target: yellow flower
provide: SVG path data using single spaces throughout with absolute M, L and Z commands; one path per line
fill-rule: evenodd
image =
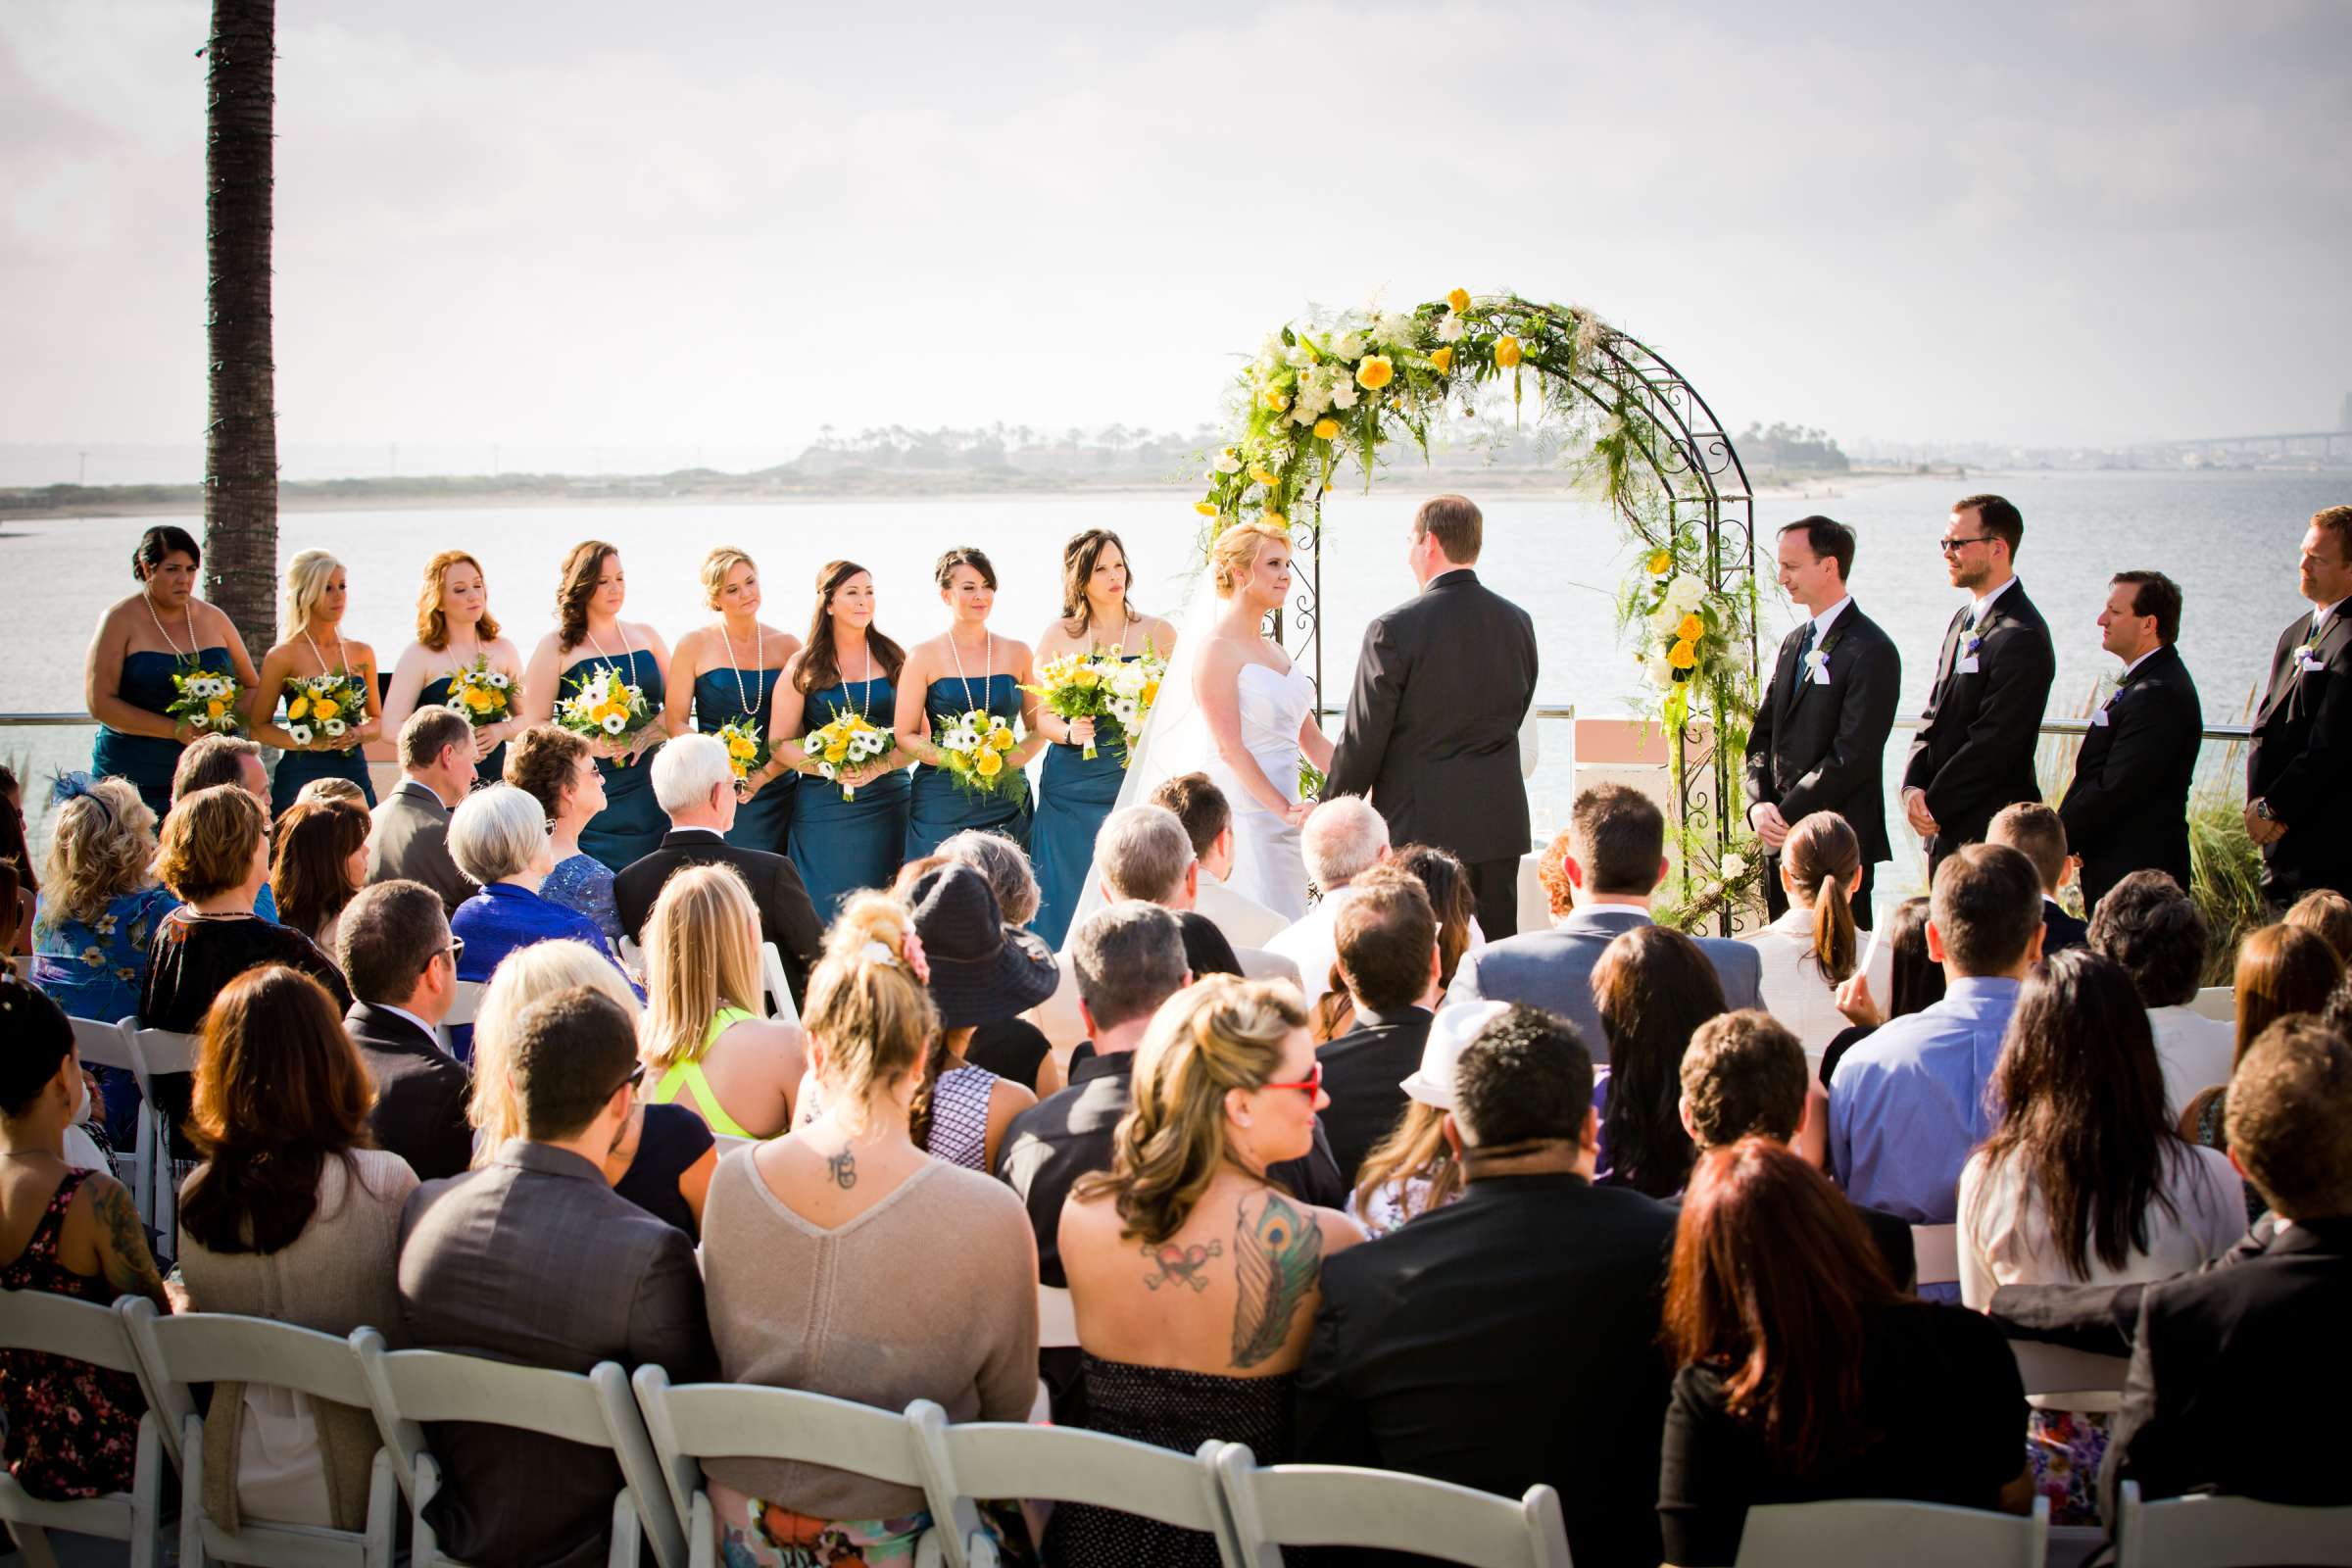
M 466 692 L 464 701 L 468 708 L 478 712 L 487 710 L 495 706 L 497 699 L 493 693 L 478 687 L 468 687 Z
M 1696 651 L 1691 641 L 1685 640 L 1676 642 L 1667 655 L 1669 664 L 1675 669 L 1686 670 L 1692 668 L 1696 661 Z
M 1449 345 L 1434 348 L 1428 356 L 1431 363 L 1440 373 L 1448 373 L 1455 350 Z
M 1072 673 L 1070 684 L 1080 689 L 1092 689 L 1098 686 L 1101 678 L 1099 671 L 1092 667 L 1082 667 Z
M 826 746 L 823 756 L 826 761 L 839 765 L 847 759 L 848 745 L 846 739 L 837 739 Z
M 226 704 L 224 700 L 219 699 L 210 699 L 207 704 L 207 715 L 215 720 L 220 718 L 226 712 Z
M 308 713 L 310 707 L 309 698 L 298 696 L 288 704 L 287 716 L 289 720 L 300 720 Z
M 1260 394 L 1260 402 L 1265 408 L 1274 412 L 1284 412 L 1289 406 L 1289 398 L 1277 389 L 1269 388 Z
M 993 777 L 1001 773 L 1004 764 L 1002 755 L 994 750 L 984 750 L 976 755 L 974 761 L 975 768 L 982 778 Z
M 1647 571 L 1654 576 L 1664 576 L 1671 572 L 1673 565 L 1673 557 L 1669 550 L 1659 550 L 1650 555 L 1645 562 Z
M 1356 368 L 1355 379 L 1358 384 L 1369 390 L 1377 390 L 1391 383 L 1395 373 L 1393 362 L 1387 356 L 1374 355 L 1363 358 Z
M 1017 743 L 1013 732 L 1009 727 L 999 726 L 992 729 L 988 738 L 988 747 L 999 753 L 1006 753 L 1013 749 Z
M 1686 614 L 1676 627 L 1676 636 L 1682 641 L 1694 644 L 1703 639 L 1705 632 L 1705 622 L 1699 614 L 1694 612 Z
M 1267 512 L 1262 514 L 1261 521 L 1268 525 L 1280 528 L 1288 526 L 1288 520 L 1285 514 L 1273 512 Z
M 1195 509 L 1197 513 L 1204 516 L 1216 516 L 1219 510 L 1215 503 L 1203 500 L 1195 504 Z
M 1503 368 L 1517 368 L 1523 362 L 1524 352 L 1518 339 L 1511 335 L 1504 335 L 1497 340 L 1494 352 L 1495 365 Z
M 1471 296 L 1467 290 L 1457 287 L 1449 292 L 1446 299 L 1452 310 L 1458 314 L 1468 310 L 1472 302 Z
M 313 705 L 314 716 L 322 722 L 335 717 L 340 710 L 340 705 L 329 698 L 319 697 Z
M 1158 680 L 1154 679 L 1147 682 L 1141 695 L 1141 702 L 1147 709 L 1155 701 L 1160 685 Z
M 1336 420 L 1328 418 L 1318 419 L 1311 431 L 1316 438 L 1327 441 L 1333 439 L 1339 434 L 1340 427 Z
M 1255 482 L 1270 489 L 1279 486 L 1280 476 L 1261 466 L 1251 466 L 1249 470 L 1250 476 Z
M 729 741 L 728 750 L 730 757 L 738 759 L 749 759 L 756 756 L 757 746 L 748 738 L 739 735 Z

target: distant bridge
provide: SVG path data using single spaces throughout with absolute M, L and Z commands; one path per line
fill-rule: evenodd
M 2194 454 L 2220 455 L 2230 453 L 2254 455 L 2336 457 L 2340 442 L 2343 455 L 2352 458 L 2352 428 L 2158 441 L 2133 443 L 2129 450 L 2183 456 Z

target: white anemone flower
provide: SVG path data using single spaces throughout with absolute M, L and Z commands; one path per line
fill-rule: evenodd
M 348 727 L 344 720 L 337 718 L 330 718 L 323 721 L 322 729 L 329 738 L 338 738 L 345 734 Z
M 287 734 L 299 746 L 308 746 L 313 738 L 313 733 L 308 725 L 297 723 L 287 726 Z
M 495 669 L 487 672 L 485 679 L 487 685 L 496 690 L 505 690 L 511 685 L 510 677 L 504 673 Z
M 609 735 L 617 736 L 623 733 L 626 727 L 625 720 L 618 714 L 609 715 L 601 721 L 601 726 Z
M 452 696 L 442 706 L 449 710 L 464 715 L 468 711 L 462 697 Z

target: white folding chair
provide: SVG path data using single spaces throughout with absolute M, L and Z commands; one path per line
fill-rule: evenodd
M 1239 1547 L 1249 1568 L 1282 1568 L 1282 1546 L 1329 1545 L 1405 1551 L 1483 1568 L 1572 1568 L 1557 1491 L 1539 1483 L 1517 1500 L 1432 1479 L 1362 1468 L 1303 1464 L 1257 1467 L 1248 1446 L 1227 1443 L 1214 1459 Z
M 786 971 L 778 946 L 773 941 L 762 941 L 761 946 L 761 963 L 764 988 L 770 1003 L 770 1017 L 776 1021 L 798 1025 L 800 1018 L 790 989 Z
M 1959 1229 L 1956 1224 L 1915 1225 L 1911 1227 L 1914 1246 L 1916 1269 L 1916 1285 L 1921 1288 L 1936 1284 L 1958 1284 L 1960 1277 L 1958 1264 Z
M 134 1020 L 124 1020 L 123 1028 L 133 1071 L 144 1104 L 154 1115 L 152 1211 L 149 1223 L 159 1236 L 155 1251 L 160 1259 L 170 1259 L 176 1254 L 176 1173 L 170 1124 L 160 1108 L 154 1086 L 157 1077 L 193 1072 L 199 1044 L 194 1035 L 138 1026 Z
M 2100 1354 L 2052 1344 L 2022 1340 L 2009 1341 L 2027 1396 L 2121 1395 L 2130 1363 L 2127 1357 Z
M 128 1543 L 130 1568 L 150 1568 L 161 1560 L 159 1500 L 165 1461 L 158 1419 L 150 1412 L 139 1419 L 131 1490 L 91 1498 L 54 1501 L 33 1497 L 6 1470 L 0 1470 L 0 1521 L 6 1521 L 24 1559 L 33 1568 L 57 1568 L 57 1559 L 45 1536 L 49 1529 Z M 37 1292 L 0 1292 L 0 1348 L 47 1352 L 136 1377 L 140 1366 L 122 1317 L 113 1310 L 70 1298 Z
M 1904 1500 L 1859 1499 L 1758 1506 L 1748 1509 L 1736 1568 L 1819 1568 L 1820 1563 L 1893 1568 L 2043 1568 L 2048 1546 L 2049 1498 L 2036 1495 L 2031 1515 L 2025 1516 Z
M 161 1121 L 151 1102 L 142 1099 L 137 1118 L 134 1147 L 128 1153 L 117 1152 L 115 1160 L 118 1177 L 127 1176 L 126 1184 L 142 1221 L 153 1224 L 155 1131 Z M 70 1018 L 78 1054 L 83 1064 L 132 1073 L 135 1083 L 137 1076 L 128 1024 L 119 1021 L 105 1021 L 74 1016 Z
M 1038 1292 L 1039 1348 L 1076 1348 L 1079 1345 L 1071 1293 L 1066 1289 L 1041 1285 Z M 1051 1390 L 1041 1376 L 1029 1419 L 1034 1423 L 1051 1421 Z
M 442 1020 L 444 1027 L 469 1026 L 475 1021 L 482 994 L 486 987 L 486 982 L 459 980 L 455 982 L 455 991 L 452 1004 Z
M 649 1537 L 660 1568 L 687 1568 L 683 1536 L 623 1372 L 617 1362 L 603 1361 L 586 1376 L 434 1350 L 389 1351 L 378 1330 L 363 1327 L 350 1337 L 392 1469 L 410 1503 L 412 1524 L 411 1568 L 460 1568 L 441 1549 L 424 1510 L 443 1483 L 440 1466 L 425 1443 L 423 1422 L 470 1422 L 537 1433 L 614 1451 L 625 1483 L 614 1498 L 609 1568 L 629 1568 L 640 1561 L 641 1538 Z
M 392 1568 L 398 1496 L 389 1451 L 378 1448 L 371 1469 L 365 1526 L 361 1532 L 244 1518 L 235 1532 L 224 1529 L 205 1511 L 204 1423 L 191 1391 L 197 1384 L 255 1383 L 295 1391 L 314 1398 L 368 1410 L 370 1403 L 366 1378 L 346 1339 L 269 1319 L 221 1313 L 159 1315 L 143 1297 L 120 1300 L 150 1405 L 163 1422 L 166 1443 L 180 1473 L 179 1562 L 182 1568 L 201 1568 L 208 1559 L 283 1568 L 331 1563 L 356 1568 Z
M 718 1528 L 700 1465 L 708 1457 L 735 1457 L 820 1464 L 898 1485 L 925 1489 L 928 1480 L 918 1435 L 906 1415 L 813 1394 L 761 1386 L 727 1384 L 672 1385 L 664 1368 L 650 1365 L 639 1367 L 632 1381 L 670 1504 L 685 1522 L 689 1568 L 715 1568 Z M 917 1564 L 945 1562 L 952 1568 L 967 1568 L 963 1544 L 978 1517 L 935 1515 L 935 1527 L 918 1541 Z
M 2352 1564 L 2352 1506 L 2292 1506 L 2237 1496 L 2196 1495 L 2142 1502 L 2138 1482 L 2126 1479 L 2120 1487 L 2117 1568 L 2254 1568 L 2267 1564 L 2293 1564 L 2316 1568 L 2338 1568 Z
M 933 1519 L 961 1518 L 976 1498 L 1013 1498 L 1090 1504 L 1210 1535 L 1224 1568 L 1243 1568 L 1244 1558 L 1224 1503 L 1215 1462 L 1225 1445 L 1211 1439 L 1193 1455 L 1083 1429 L 1004 1423 L 949 1424 L 941 1407 L 927 1399 L 909 1406 L 907 1414 L 922 1446 Z M 975 1563 L 994 1551 L 988 1538 L 966 1536 L 967 1554 Z

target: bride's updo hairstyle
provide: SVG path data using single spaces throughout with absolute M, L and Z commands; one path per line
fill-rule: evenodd
M 1156 1010 L 1135 1054 L 1131 1107 L 1114 1132 L 1112 1169 L 1084 1177 L 1075 1190 L 1081 1200 L 1110 1194 L 1122 1222 L 1122 1238 L 1157 1247 L 1180 1229 L 1221 1165 L 1229 1162 L 1225 1098 L 1231 1091 L 1255 1092 L 1276 1079 L 1288 1036 L 1305 1026 L 1306 1015 L 1296 991 L 1286 984 L 1219 975 L 1203 979 L 1170 998 Z
M 1219 533 L 1210 550 L 1212 581 L 1217 598 L 1229 599 L 1251 570 L 1265 544 L 1270 541 L 1289 547 L 1291 539 L 1288 529 L 1255 519 L 1235 522 Z
M 333 574 L 343 564 L 324 550 L 312 549 L 299 552 L 289 563 L 285 571 L 285 603 L 288 636 L 306 632 Z
M 615 546 L 600 540 L 587 540 L 575 546 L 566 556 L 561 572 L 557 600 L 557 613 L 560 647 L 565 650 L 576 648 L 586 641 L 589 602 L 597 590 L 605 561 L 619 554 Z
M 872 1095 L 921 1066 L 939 1026 L 937 1010 L 906 952 L 914 929 L 911 911 L 884 894 L 868 893 L 854 897 L 830 928 L 824 955 L 809 979 L 803 1017 L 806 1030 L 823 1044 L 826 1057 L 820 1077 L 827 1104 L 852 1131 L 862 1128 Z

